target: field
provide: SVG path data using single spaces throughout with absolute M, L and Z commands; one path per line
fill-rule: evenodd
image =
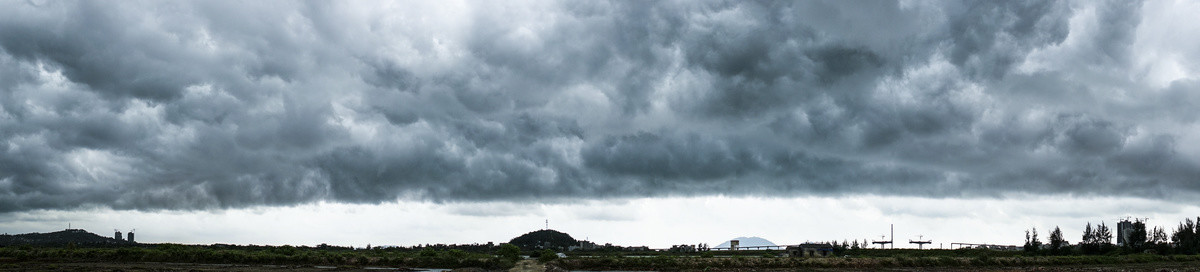
M 233 247 L 193 246 L 165 244 L 140 247 L 96 248 L 52 247 L 0 247 L 0 271 L 393 271 L 419 267 L 451 269 L 468 269 L 472 271 L 502 271 L 517 268 L 521 271 L 566 271 L 589 270 L 642 271 L 786 271 L 799 270 L 826 271 L 1142 271 L 1200 271 L 1200 255 L 1112 254 L 1108 255 L 1032 256 L 1013 251 L 969 250 L 856 250 L 839 257 L 788 258 L 775 256 L 779 252 L 763 251 L 722 252 L 717 253 L 611 252 L 578 253 L 566 258 L 536 258 L 515 262 L 488 252 L 468 252 L 460 250 L 371 250 L 338 248 L 254 247 Z
M 125 271 L 130 272 L 153 271 L 187 271 L 192 272 L 225 271 L 250 272 L 265 271 L 299 271 L 303 272 L 334 271 L 409 271 L 405 269 L 375 267 L 335 266 L 289 265 L 244 265 L 140 262 L 136 263 L 116 262 L 42 262 L 0 263 L 0 271 Z M 802 267 L 798 270 L 815 271 L 1200 271 L 1200 262 L 1156 262 L 1152 263 L 1130 263 L 1038 266 L 1034 265 L 1010 266 L 982 266 L 887 267 L 856 268 L 846 267 Z M 716 269 L 682 269 L 678 271 L 794 271 L 798 268 L 718 268 Z M 487 271 L 483 269 L 465 269 L 461 271 Z M 524 271 L 546 271 L 544 268 Z M 676 269 L 663 269 L 667 271 L 677 271 Z

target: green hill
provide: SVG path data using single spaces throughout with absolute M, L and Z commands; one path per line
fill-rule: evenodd
M 553 230 L 546 229 L 530 232 L 512 239 L 509 243 L 517 246 L 525 250 L 529 250 L 543 248 L 561 249 L 578 245 L 578 241 L 565 233 Z

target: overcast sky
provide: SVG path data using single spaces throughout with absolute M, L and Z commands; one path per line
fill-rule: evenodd
M 931 236 L 941 226 L 1005 226 L 990 231 L 942 231 L 945 238 L 1020 243 L 1023 228 L 1106 220 L 1127 215 L 1158 218 L 1165 227 L 1196 214 L 1200 187 L 1200 47 L 1200 3 L 1193 1 L 928 1 L 732 2 L 698 1 L 428 2 L 116 1 L 5 1 L 0 12 L 0 226 L 7 232 L 57 230 L 68 221 L 87 222 L 94 232 L 133 227 L 159 235 L 151 241 L 301 244 L 375 242 L 379 244 L 501 241 L 542 226 L 543 220 L 615 242 L 666 246 L 756 235 L 784 240 L 866 238 L 886 232 L 885 220 L 922 224 Z M 620 237 L 610 229 L 621 227 L 661 232 L 689 223 L 713 225 L 673 234 Z M 843 234 L 804 229 L 802 217 L 835 218 L 829 228 L 856 232 Z M 790 217 L 767 228 L 748 230 L 746 219 Z M 185 227 L 180 221 L 223 225 L 184 233 L 159 229 Z M 264 235 L 263 224 L 281 228 L 310 227 Z

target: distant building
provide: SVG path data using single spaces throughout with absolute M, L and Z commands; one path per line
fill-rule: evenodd
M 121 233 L 118 229 L 116 232 L 115 230 L 114 239 L 117 240 L 124 240 L 123 238 L 122 231 Z
M 1129 241 L 1132 234 L 1133 228 L 1133 222 L 1127 219 L 1122 219 L 1117 225 L 1117 245 L 1122 246 L 1126 245 Z
M 135 240 L 135 236 L 134 232 L 130 231 L 127 236 L 128 236 L 128 241 L 132 243 L 136 243 Z
M 813 243 L 806 243 L 794 246 L 788 246 L 786 250 L 788 257 L 823 257 L 832 256 L 834 247 L 830 244 L 826 243 L 821 244 Z
M 681 245 L 674 245 L 667 251 L 672 252 L 677 252 L 681 253 L 692 252 L 697 252 L 699 247 L 699 245 L 690 245 L 685 244 Z
M 578 240 L 578 245 L 572 246 L 571 245 L 568 249 L 569 251 L 580 250 L 593 250 L 597 248 L 598 247 L 595 243 L 588 241 L 584 240 L 580 240 L 579 242 Z
M 729 241 L 729 250 L 737 250 L 738 246 L 740 245 L 740 241 L 736 239 Z

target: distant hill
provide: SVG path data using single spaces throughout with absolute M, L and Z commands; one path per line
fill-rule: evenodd
M 48 233 L 31 233 L 11 235 L 6 234 L 0 235 L 0 246 L 31 245 L 66 245 L 72 243 L 79 245 L 131 245 L 137 243 L 121 240 L 117 240 L 110 237 L 106 237 L 91 233 L 81 229 L 69 229 L 66 230 Z
M 541 248 L 565 248 L 578 245 L 578 241 L 570 236 L 569 234 L 553 230 L 545 229 L 527 233 L 512 239 L 509 243 L 527 250 Z
M 742 247 L 765 246 L 778 246 L 770 241 L 763 238 L 757 237 L 740 237 L 728 240 L 727 240 L 713 248 L 728 248 L 730 245 L 730 240 L 739 240 L 739 246 Z

